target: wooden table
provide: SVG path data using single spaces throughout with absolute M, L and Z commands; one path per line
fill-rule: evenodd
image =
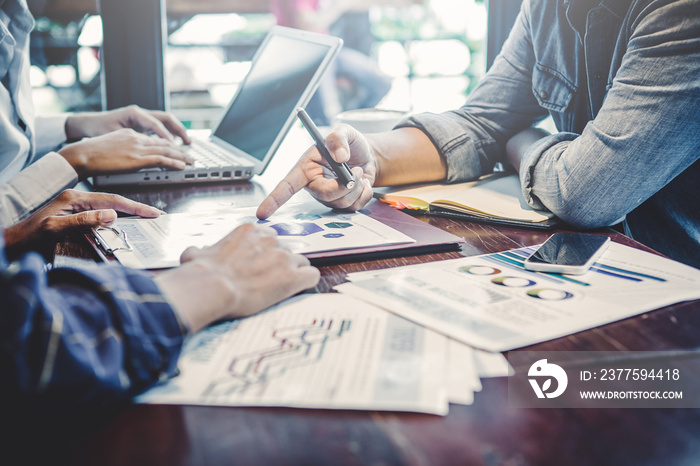
M 506 378 L 486 379 L 472 406 L 451 405 L 448 417 L 417 414 L 268 408 L 234 408 L 179 406 L 128 406 L 97 421 L 87 432 L 72 438 L 66 447 L 69 465 L 179 465 L 280 464 L 307 465 L 311 464 L 514 465 L 649 465 L 700 464 L 700 412 L 689 409 L 515 409 L 507 407 L 507 383 Z M 534 350 L 657 350 L 697 348 L 700 343 L 700 301 L 684 303 L 530 347 Z M 289 148 L 304 146 L 303 134 L 294 133 L 274 159 L 270 172 L 250 183 L 181 188 L 163 187 L 122 191 L 128 197 L 150 203 L 171 213 L 216 207 L 254 205 L 296 159 L 300 152 Z M 543 242 L 548 233 L 433 218 L 423 220 L 466 239 L 461 255 L 489 253 Z M 447 253 L 323 267 L 319 291 L 327 292 L 350 272 L 460 257 L 460 252 Z M 62 245 L 60 253 L 91 255 L 85 244 L 76 240 Z M 612 234 L 614 241 L 638 247 L 644 247 L 617 233 Z

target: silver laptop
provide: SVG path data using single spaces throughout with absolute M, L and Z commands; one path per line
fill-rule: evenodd
M 269 32 L 253 57 L 251 68 L 210 137 L 205 140 L 193 140 L 192 146 L 187 149 L 196 162 L 181 171 L 157 169 L 147 169 L 132 173 L 95 176 L 92 182 L 97 186 L 147 184 L 190 183 L 242 180 L 250 179 L 253 175 L 262 173 L 280 145 L 296 117 L 295 108 L 306 105 L 316 89 L 322 76 L 334 59 L 343 44 L 339 38 L 277 26 Z

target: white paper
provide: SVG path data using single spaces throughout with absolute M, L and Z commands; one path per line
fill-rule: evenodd
M 179 363 L 181 374 L 165 384 L 154 388 L 137 398 L 139 403 L 233 406 L 279 406 L 321 408 L 411 411 L 445 415 L 448 409 L 446 371 L 447 338 L 361 301 L 337 294 L 320 294 L 294 299 L 256 316 L 215 326 L 193 336 L 186 344 Z
M 521 265 L 522 261 L 533 249 L 527 248 L 501 253 L 379 271 L 373 275 L 351 276 L 352 282 L 335 287 L 339 291 L 357 296 L 464 343 L 490 351 L 504 351 L 555 338 L 686 300 L 700 298 L 700 270 L 633 248 L 613 243 L 589 272 L 579 276 L 565 276 L 526 271 Z
M 493 353 L 480 350 L 474 350 L 475 360 L 475 364 L 478 375 L 481 378 L 505 377 L 515 374 L 507 359 L 500 353 Z
M 360 248 L 364 247 L 415 242 L 412 238 L 360 212 L 350 213 L 336 212 L 314 202 L 284 206 L 268 220 L 260 221 L 255 217 L 256 207 L 239 208 L 212 212 L 199 212 L 162 215 L 156 219 L 126 218 L 118 219 L 113 226 L 126 234 L 133 251 L 121 250 L 115 251 L 114 255 L 123 264 L 133 268 L 146 269 L 169 268 L 179 265 L 182 252 L 189 246 L 205 247 L 213 244 L 244 223 L 257 223 L 269 226 L 278 232 L 280 240 L 296 253 L 309 253 Z
M 450 403 L 468 405 L 472 404 L 474 400 L 474 392 L 480 391 L 482 387 L 478 372 L 476 367 L 475 350 L 468 346 L 450 339 L 448 346 L 448 396 Z

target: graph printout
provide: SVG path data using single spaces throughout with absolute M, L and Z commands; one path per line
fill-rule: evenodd
M 525 248 L 494 254 L 348 275 L 351 282 L 335 287 L 339 291 L 356 296 L 467 344 L 490 351 L 505 351 L 566 335 L 680 302 L 700 298 L 700 270 L 628 246 L 612 243 L 603 255 L 586 274 L 578 276 L 533 272 L 524 269 L 523 261 L 535 249 Z
M 122 264 L 129 267 L 143 269 L 171 268 L 179 265 L 182 252 L 189 246 L 204 247 L 215 243 L 242 224 L 253 223 L 268 226 L 276 231 L 281 242 L 294 252 L 300 254 L 416 242 L 412 238 L 360 212 L 350 213 L 336 212 L 316 202 L 285 205 L 267 220 L 258 220 L 255 215 L 256 207 L 250 207 L 216 211 L 167 214 L 154 219 L 132 218 L 120 218 L 112 226 L 126 236 L 131 249 L 121 248 L 113 253 Z
M 217 325 L 195 335 L 186 343 L 179 363 L 180 375 L 138 397 L 136 401 L 143 403 L 233 406 L 269 406 L 410 411 L 446 415 L 448 410 L 447 389 L 448 385 L 446 360 L 448 340 L 440 335 L 361 301 L 337 294 L 322 294 L 298 298 L 256 316 Z

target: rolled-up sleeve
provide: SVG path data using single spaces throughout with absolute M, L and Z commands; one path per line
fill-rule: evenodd
M 505 162 L 505 145 L 509 138 L 546 117 L 548 112 L 539 105 L 532 92 L 532 74 L 535 58 L 529 34 L 528 11 L 530 3 L 526 1 L 501 52 L 496 58 L 493 65 L 479 84 L 470 94 L 465 104 L 458 110 L 437 114 L 424 113 L 413 116 L 400 123 L 397 127 L 414 127 L 424 131 L 447 162 L 447 182 L 457 182 L 469 180 L 491 172 L 496 164 Z
M 174 372 L 183 340 L 184 330 L 171 307 L 148 275 L 118 266 L 97 267 L 83 271 L 65 268 L 45 273 L 45 265 L 38 255 L 30 254 L 12 264 L 6 261 L 0 233 L 0 301 L 2 305 L 0 316 L 0 368 L 3 374 L 3 389 L 21 396 L 36 396 L 64 403 L 109 402 L 132 396 Z
M 520 174 L 524 197 L 536 209 L 547 209 L 574 226 L 592 228 L 610 225 L 622 218 L 660 190 L 700 158 L 700 23 L 698 19 L 699 0 L 672 1 L 654 0 L 640 12 L 632 14 L 632 24 L 628 24 L 630 35 L 625 53 L 599 113 L 586 125 L 581 134 L 561 133 L 545 138 L 531 147 L 522 159 Z

